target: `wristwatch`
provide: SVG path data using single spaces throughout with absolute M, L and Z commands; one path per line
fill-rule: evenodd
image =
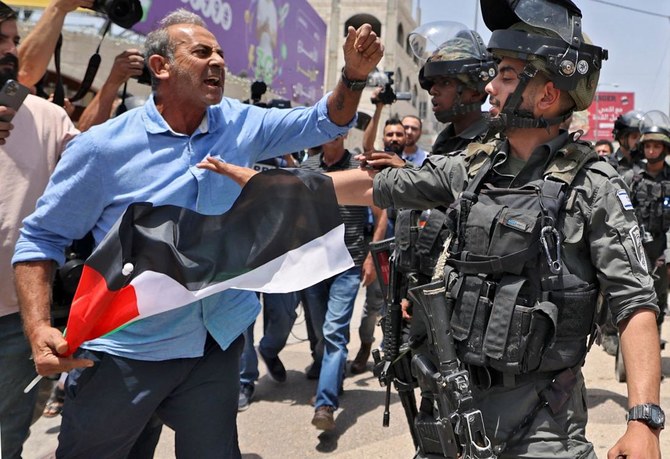
M 344 70 L 342 67 L 341 76 L 342 81 L 346 87 L 353 91 L 361 91 L 365 88 L 367 84 L 367 80 L 351 80 L 346 77 Z
M 627 417 L 627 421 L 638 420 L 645 423 L 653 429 L 663 429 L 665 422 L 665 416 L 664 412 L 660 406 L 655 404 L 648 403 L 646 404 L 636 405 L 629 410 Z

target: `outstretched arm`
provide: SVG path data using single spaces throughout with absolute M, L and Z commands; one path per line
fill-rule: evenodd
M 350 26 L 343 46 L 345 63 L 343 71 L 348 80 L 366 80 L 367 76 L 376 66 L 383 55 L 383 46 L 369 24 L 364 24 L 357 30 Z M 355 116 L 362 91 L 354 91 L 346 87 L 340 78 L 332 94 L 329 97 L 327 103 L 329 117 L 332 122 L 340 126 L 346 126 Z
M 325 174 L 332 178 L 337 198 L 339 204 L 344 205 L 352 205 L 369 206 L 373 205 L 372 198 L 372 187 L 373 177 L 376 171 L 368 171 L 360 169 L 352 169 L 350 170 L 334 172 Z M 197 167 L 215 172 L 230 178 L 242 187 L 248 182 L 251 177 L 257 173 L 252 169 L 235 165 L 221 161 L 213 157 L 209 156 L 196 165 Z
M 70 12 L 80 7 L 89 8 L 93 7 L 94 0 L 52 0 L 34 27 L 22 42 L 18 50 L 19 64 L 18 78 L 19 82 L 27 86 L 32 87 L 43 77 L 55 48 L 64 23 L 65 16 Z

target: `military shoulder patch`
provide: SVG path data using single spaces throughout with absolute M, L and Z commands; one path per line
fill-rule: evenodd
M 638 261 L 645 271 L 648 271 L 648 268 L 646 254 L 643 247 L 641 233 L 639 228 L 636 224 L 629 232 L 629 236 L 631 237 L 636 256 Z
M 633 210 L 634 208 L 631 201 L 629 196 L 626 190 L 621 189 L 617 191 L 617 196 L 624 210 Z

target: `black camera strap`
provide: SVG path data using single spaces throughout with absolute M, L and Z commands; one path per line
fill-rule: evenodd
M 110 19 L 107 19 L 103 30 L 101 39 L 95 53 L 90 57 L 86 71 L 83 79 L 76 94 L 68 99 L 73 103 L 83 98 L 89 91 L 93 83 L 101 62 L 100 49 L 103 41 L 111 26 L 112 22 Z M 64 106 L 64 91 L 61 74 L 60 65 L 60 53 L 62 45 L 62 34 L 61 34 L 54 52 L 54 60 L 57 74 L 56 81 L 56 85 L 54 93 L 54 103 Z
M 61 32 L 54 51 L 54 60 L 56 71 L 56 80 L 54 93 L 53 98 L 53 103 L 57 104 L 58 106 L 63 107 L 64 105 L 64 91 L 60 67 L 60 49 L 61 51 L 63 37 Z

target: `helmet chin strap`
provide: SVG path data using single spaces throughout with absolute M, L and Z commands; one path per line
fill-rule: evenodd
M 457 88 L 457 95 L 455 100 L 450 109 L 435 112 L 435 118 L 442 123 L 447 123 L 452 121 L 455 116 L 469 113 L 475 111 L 481 111 L 482 102 L 476 102 L 468 104 L 461 103 L 462 94 L 465 87 L 465 84 L 460 83 Z
M 523 110 L 519 108 L 523 100 L 522 94 L 529 83 L 539 70 L 530 63 L 527 63 L 519 76 L 519 82 L 515 90 L 507 99 L 498 116 L 491 119 L 491 128 L 503 133 L 507 128 L 547 128 L 553 125 L 558 125 L 570 117 L 571 113 L 556 117 L 548 118 L 541 117 L 535 118 L 531 112 L 527 110 Z
M 659 157 L 653 159 L 645 158 L 648 164 L 656 164 L 665 160 L 667 153 L 663 152 Z

